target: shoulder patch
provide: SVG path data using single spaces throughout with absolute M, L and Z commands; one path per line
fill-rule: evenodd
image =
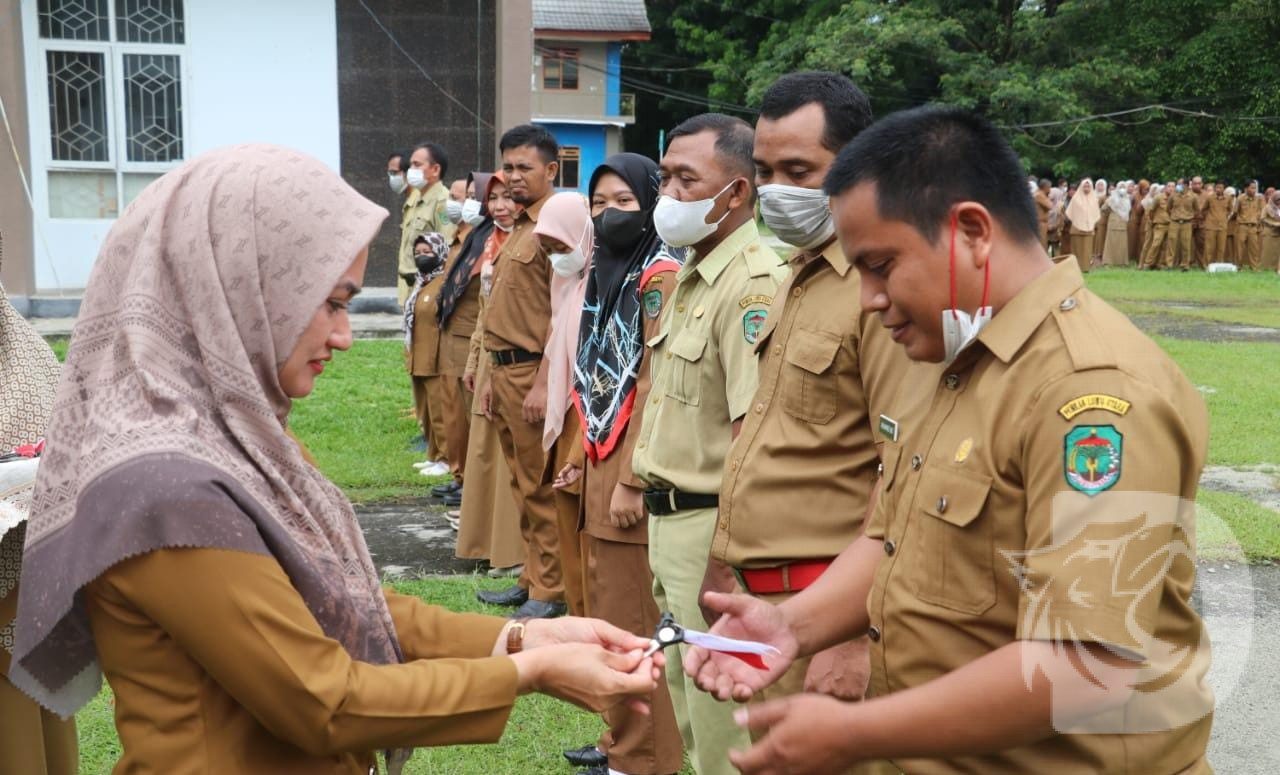
M 1123 417 L 1131 407 L 1131 402 L 1117 397 L 1105 394 L 1087 394 L 1075 398 L 1065 403 L 1058 409 L 1058 413 L 1066 420 L 1071 420 L 1078 415 L 1089 410 L 1101 410 L 1110 412 Z
M 1123 436 L 1113 425 L 1076 425 L 1064 436 L 1064 474 L 1067 484 L 1074 489 L 1091 497 L 1111 488 L 1117 483 L 1121 475 L 1121 469 Z
M 745 309 L 750 306 L 759 304 L 760 305 L 770 306 L 774 297 L 761 294 L 756 294 L 743 297 L 738 303 L 740 308 Z
M 643 305 L 646 317 L 652 319 L 657 318 L 662 308 L 663 297 L 661 289 L 654 289 L 644 292 L 643 297 Z
M 743 317 L 744 337 L 748 344 L 755 344 L 758 340 L 765 323 L 768 314 L 766 310 L 748 310 Z

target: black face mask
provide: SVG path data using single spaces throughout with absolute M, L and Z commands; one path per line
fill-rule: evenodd
M 414 259 L 418 272 L 425 275 L 429 274 L 437 269 L 441 264 L 440 258 L 434 255 L 426 254 L 415 254 Z
M 604 210 L 592 219 L 598 239 L 615 254 L 625 254 L 640 241 L 646 230 L 646 214 L 642 211 L 625 211 L 610 207 Z

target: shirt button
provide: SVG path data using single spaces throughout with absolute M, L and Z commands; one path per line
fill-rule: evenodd
M 755 411 L 758 415 L 763 412 L 766 406 L 762 403 L 758 403 L 755 407 Z
M 779 344 L 774 346 L 773 351 L 775 355 L 780 355 L 782 352 L 782 345 Z
M 646 444 L 646 443 L 642 441 L 637 444 L 637 447 L 641 449 L 645 448 Z
M 739 461 L 735 460 L 731 461 L 730 468 L 733 472 L 737 470 L 739 465 Z
M 922 459 L 920 455 L 916 454 L 911 459 L 911 463 L 910 463 L 912 470 L 919 470 L 922 464 Z
M 680 313 L 684 313 L 685 309 L 685 305 L 681 304 L 677 306 L 677 312 Z
M 800 287 L 797 287 L 792 290 L 793 297 L 798 298 L 802 296 L 804 292 L 804 289 Z
M 1069 297 L 1061 302 L 1060 306 L 1060 310 L 1065 312 L 1074 309 L 1077 305 L 1077 301 L 1073 298 Z
M 937 500 L 936 508 L 939 514 L 942 514 L 946 512 L 948 505 L 948 498 L 944 495 Z
M 660 401 L 660 397 L 655 396 L 651 401 L 652 406 L 653 405 L 657 405 Z
M 957 373 L 947 374 L 945 378 L 945 385 L 948 390 L 954 390 L 958 387 L 960 379 Z
M 886 540 L 883 545 L 884 553 L 889 556 L 893 556 L 896 550 L 896 544 L 891 540 Z
M 868 631 L 867 636 L 871 641 L 876 643 L 880 642 L 881 636 L 881 632 L 879 628 L 874 626 L 871 626 Z
M 665 354 L 665 358 L 667 359 L 671 359 L 672 357 L 672 353 L 669 352 Z

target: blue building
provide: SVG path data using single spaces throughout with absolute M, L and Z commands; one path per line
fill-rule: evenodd
M 622 92 L 621 73 L 622 48 L 627 42 L 649 40 L 651 30 L 643 0 L 533 0 L 534 47 L 531 109 L 534 123 L 545 127 L 554 134 L 562 147 L 559 189 L 586 192 L 591 173 L 606 157 L 621 150 L 621 129 L 634 122 L 634 95 Z

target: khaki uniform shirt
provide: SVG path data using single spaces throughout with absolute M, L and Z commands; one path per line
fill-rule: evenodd
M 1204 220 L 1206 216 L 1206 212 L 1209 202 L 1214 196 L 1213 191 L 1207 188 L 1202 190 L 1200 194 L 1195 195 L 1196 205 L 1196 222 L 1198 227 L 1203 225 Z
M 827 559 L 836 556 L 859 535 L 879 461 L 874 428 L 910 362 L 874 313 L 865 312 L 859 304 L 860 278 L 836 241 L 818 256 L 799 254 L 790 259 L 792 274 L 779 290 L 765 330 L 755 348 L 759 356 L 759 385 L 725 467 L 720 502 L 720 518 L 712 544 L 711 555 L 734 567 L 761 567 L 808 559 Z M 786 515 L 786 530 L 779 530 L 779 515 Z
M 713 494 L 719 492 L 725 460 L 732 441 L 732 423 L 748 412 L 757 383 L 755 345 L 763 331 L 775 292 L 787 273 L 787 267 L 762 243 L 754 220 L 738 228 L 705 257 L 691 257 L 678 273 L 675 294 L 663 314 L 661 332 L 650 341 L 653 385 L 634 453 L 633 468 L 638 477 L 653 487 L 673 487 L 689 493 Z
M 1210 195 L 1205 204 L 1203 222 L 1203 228 L 1207 230 L 1226 230 L 1230 208 L 1232 203 L 1230 198 L 1223 196 Z
M 1210 653 L 1203 623 L 1189 603 L 1194 577 L 1194 501 L 1208 441 L 1208 417 L 1202 398 L 1167 355 L 1122 315 L 1085 288 L 1078 267 L 1066 261 L 1031 283 L 1000 312 L 936 383 L 927 410 L 903 417 L 899 441 L 886 444 L 882 496 L 866 534 L 883 539 L 884 550 L 868 600 L 872 645 L 871 695 L 882 696 L 930 682 L 1012 642 L 1040 639 L 1068 648 L 1062 637 L 1103 644 L 1144 659 L 1138 682 L 1170 682 L 1164 691 L 1139 690 L 1128 704 L 1107 720 L 1106 731 L 1132 731 L 1166 710 L 1177 714 L 1176 729 L 1145 734 L 1065 734 L 999 753 L 948 760 L 897 762 L 911 773 L 1208 772 L 1203 760 L 1211 724 L 1212 694 L 1204 683 Z
M 490 352 L 516 349 L 542 353 L 548 337 L 552 310 L 550 288 L 552 270 L 549 260 L 534 231 L 542 205 L 550 198 L 549 194 L 517 215 L 512 231 L 495 259 L 493 282 L 485 319 L 484 348 Z
M 1198 209 L 1196 195 L 1188 191 L 1180 193 L 1175 192 L 1170 198 L 1169 211 L 1170 218 L 1175 222 L 1191 221 L 1196 217 Z
M 1151 213 L 1153 225 L 1166 225 L 1170 223 L 1170 210 L 1171 198 L 1162 193 L 1154 196 L 1154 205 Z
M 413 242 L 422 233 L 433 232 L 440 233 L 448 243 L 452 241 L 456 227 L 447 218 L 446 204 L 449 197 L 449 190 L 442 182 L 438 182 L 424 189 L 411 192 L 402 207 L 402 218 L 401 237 L 397 272 L 401 275 L 416 273 L 416 267 L 413 257 Z
M 414 324 L 410 339 L 410 346 L 406 348 L 406 367 L 412 376 L 436 376 L 441 373 L 440 364 L 441 332 L 438 321 L 438 298 L 447 273 L 443 273 L 423 286 L 415 300 L 414 311 Z
M 1042 234 L 1048 231 L 1049 214 L 1053 207 L 1053 205 L 1047 194 L 1038 189 L 1034 196 L 1035 205 L 1036 203 L 1039 224 Z
M 504 623 L 500 618 L 452 613 L 391 592 L 385 594 L 406 663 L 380 666 L 354 661 L 337 641 L 327 637 L 277 561 L 269 556 L 218 549 L 157 550 L 117 564 L 84 588 L 84 601 L 104 673 L 114 691 L 117 724 L 124 753 L 116 772 L 367 775 L 377 749 L 497 741 L 516 698 L 517 671 L 509 658 L 488 656 Z
M 1256 226 L 1260 221 L 1264 205 L 1264 199 L 1259 194 L 1251 197 L 1246 193 L 1238 196 L 1237 220 L 1239 224 Z

